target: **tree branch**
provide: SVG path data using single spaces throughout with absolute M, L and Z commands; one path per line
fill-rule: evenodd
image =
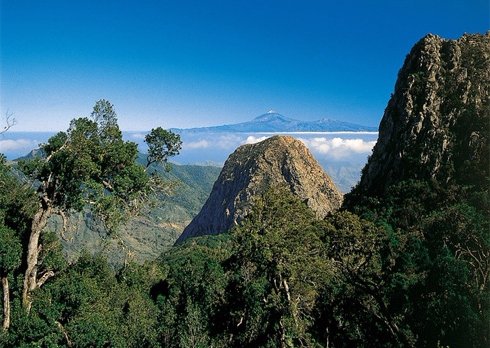
M 49 279 L 55 275 L 56 274 L 52 271 L 47 271 L 49 272 L 44 273 L 42 277 L 37 281 L 36 286 L 38 288 L 39 288 Z
M 114 190 L 113 186 L 110 184 L 111 183 L 105 180 L 102 180 L 102 184 L 104 185 L 104 188 L 110 192 L 113 192 Z
M 70 339 L 66 330 L 62 324 L 58 321 L 55 322 L 60 330 L 63 334 L 68 347 L 72 347 L 73 345 L 72 341 Z
M 63 150 L 67 147 L 68 143 L 68 140 L 66 140 L 61 147 L 56 150 L 49 155 L 45 160 L 47 162 L 49 162 L 54 155 Z M 48 181 L 49 181 L 52 179 L 50 178 Z
M 63 224 L 62 229 L 60 234 L 63 240 L 68 241 L 67 237 L 66 239 L 65 233 L 67 230 L 67 223 L 68 225 L 67 218 L 65 212 L 61 209 L 60 208 L 57 212 L 61 217 L 62 218 L 62 222 Z
M 17 124 L 17 122 L 15 118 L 13 117 L 13 113 L 12 113 L 7 110 L 6 114 L 4 119 L 5 125 L 1 131 L 0 129 L 0 134 L 2 134 L 6 132 L 12 127 Z

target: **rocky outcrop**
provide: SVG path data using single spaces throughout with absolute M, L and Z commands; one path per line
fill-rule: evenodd
M 490 79 L 490 33 L 483 35 L 465 35 L 457 40 L 446 40 L 434 35 L 428 35 L 416 44 L 407 57 L 398 77 L 394 92 L 387 106 L 379 128 L 379 138 L 367 165 L 364 169 L 360 183 L 355 190 L 358 194 L 382 195 L 386 187 L 398 181 L 408 179 L 430 179 L 445 184 L 455 181 L 463 185 L 481 184 L 488 174 L 489 165 L 490 105 L 489 99 Z
M 216 182 L 208 199 L 200 212 L 186 228 L 177 243 L 181 242 L 190 237 L 213 234 L 218 234 L 226 231 L 238 223 L 250 212 L 255 197 L 274 187 L 285 186 L 289 188 L 291 192 L 301 198 L 316 214 L 319 218 L 323 218 L 327 213 L 340 207 L 342 200 L 342 195 L 329 177 L 325 174 L 320 166 L 303 143 L 289 136 L 274 136 L 259 143 L 240 146 L 227 160 Z

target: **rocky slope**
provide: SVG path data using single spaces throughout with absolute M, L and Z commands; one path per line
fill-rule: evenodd
M 241 220 L 249 212 L 255 196 L 265 192 L 269 188 L 284 185 L 306 202 L 309 207 L 316 213 L 318 217 L 323 217 L 329 212 L 340 207 L 342 200 L 342 195 L 328 176 L 324 172 L 303 143 L 289 136 L 274 136 L 259 143 L 240 146 L 227 160 L 214 186 L 210 196 L 200 212 L 186 228 L 177 243 L 181 242 L 190 237 L 209 234 L 217 234 L 227 231 Z
M 446 40 L 434 35 L 428 35 L 418 42 L 411 51 L 399 73 L 394 92 L 387 106 L 379 128 L 379 139 L 365 168 L 359 185 L 354 191 L 359 194 L 381 195 L 386 187 L 392 183 L 407 179 L 431 179 L 445 186 L 451 182 L 466 185 L 479 185 L 484 181 L 489 169 L 490 101 L 490 32 L 484 35 L 465 35 L 457 40 Z

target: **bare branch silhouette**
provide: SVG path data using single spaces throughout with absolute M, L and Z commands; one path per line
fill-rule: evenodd
M 17 120 L 13 117 L 14 114 L 10 112 L 7 109 L 7 111 L 4 118 L 4 125 L 2 129 L 0 131 L 0 135 L 6 132 L 12 127 L 16 124 L 17 124 Z

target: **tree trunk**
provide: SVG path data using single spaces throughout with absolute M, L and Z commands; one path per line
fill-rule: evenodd
M 8 331 L 10 324 L 10 302 L 9 285 L 7 275 L 6 275 L 0 280 L 2 281 L 3 295 L 3 322 L 2 326 L 4 331 Z
M 279 320 L 280 332 L 280 338 L 281 348 L 285 348 L 287 347 L 286 340 L 286 331 L 283 323 L 282 318 Z
M 31 232 L 28 244 L 27 255 L 27 266 L 24 278 L 22 300 L 25 309 L 29 312 L 31 307 L 31 292 L 36 289 L 37 285 L 38 258 L 40 249 L 39 246 L 39 240 L 41 232 L 45 228 L 48 219 L 51 214 L 52 210 L 50 206 L 46 205 L 41 208 L 35 215 L 32 222 Z

